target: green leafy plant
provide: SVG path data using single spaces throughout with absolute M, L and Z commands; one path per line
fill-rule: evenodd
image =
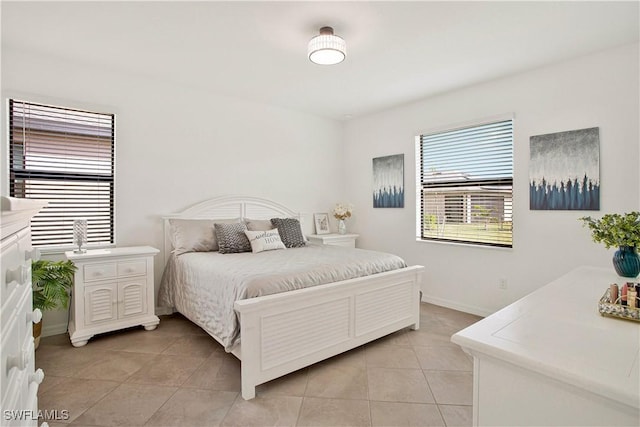
M 33 307 L 42 310 L 53 310 L 59 308 L 67 308 L 69 303 L 69 291 L 72 287 L 74 274 L 77 269 L 71 260 L 61 261 L 37 260 L 32 262 L 32 278 L 33 300 Z
M 640 212 L 635 211 L 623 214 L 606 214 L 600 219 L 594 219 L 589 216 L 578 218 L 583 222 L 583 226 L 588 226 L 592 233 L 592 238 L 594 242 L 603 243 L 606 248 L 626 246 L 637 248 L 640 246 Z

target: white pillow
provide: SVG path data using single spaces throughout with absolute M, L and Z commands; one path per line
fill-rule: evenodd
M 248 230 L 253 231 L 262 231 L 271 230 L 275 228 L 271 223 L 270 219 L 261 220 L 251 219 L 245 219 L 244 220 Z
M 214 230 L 214 220 L 202 219 L 204 220 L 182 219 L 169 219 L 170 229 L 170 238 L 174 248 L 173 252 L 177 255 L 189 252 L 197 252 L 218 251 L 218 244 Z M 215 220 L 215 222 L 224 223 L 236 223 L 241 221 L 238 217 L 234 219 L 227 219 Z
M 271 229 L 273 230 L 254 231 L 246 230 L 245 233 L 251 245 L 252 251 L 254 253 L 258 253 L 264 251 L 281 249 L 285 249 L 285 246 L 281 239 L 277 229 Z

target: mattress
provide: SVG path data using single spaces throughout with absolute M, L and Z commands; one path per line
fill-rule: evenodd
M 221 254 L 217 252 L 194 252 L 170 257 L 162 278 L 158 299 L 159 306 L 173 308 L 191 320 L 217 339 L 224 346 L 226 351 L 231 351 L 239 340 L 239 320 L 234 310 L 234 301 L 315 286 L 384 272 L 406 267 L 406 263 L 398 256 L 381 252 L 326 245 L 310 244 L 304 247 L 255 253 Z

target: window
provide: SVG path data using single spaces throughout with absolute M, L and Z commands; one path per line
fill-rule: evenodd
M 513 168 L 513 119 L 500 121 L 417 136 L 418 186 L 421 201 L 417 227 L 419 239 L 444 241 L 508 247 L 512 246 L 513 203 L 512 198 Z
M 38 104 L 11 99 L 9 103 L 9 179 L 10 195 L 14 197 L 47 200 L 49 205 L 31 220 L 33 245 L 41 247 L 73 244 L 73 220 L 79 218 L 86 218 L 88 222 L 87 244 L 114 244 L 114 115 Z

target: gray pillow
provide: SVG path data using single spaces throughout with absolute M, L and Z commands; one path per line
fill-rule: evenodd
M 272 218 L 271 222 L 278 230 L 282 241 L 287 248 L 291 248 L 302 247 L 306 245 L 304 237 L 301 230 L 301 226 L 299 220 L 294 218 Z
M 222 254 L 248 252 L 252 251 L 251 245 L 245 233 L 247 229 L 246 225 L 243 223 L 233 223 L 229 224 L 219 223 L 215 223 L 214 226 L 219 248 L 219 252 Z

